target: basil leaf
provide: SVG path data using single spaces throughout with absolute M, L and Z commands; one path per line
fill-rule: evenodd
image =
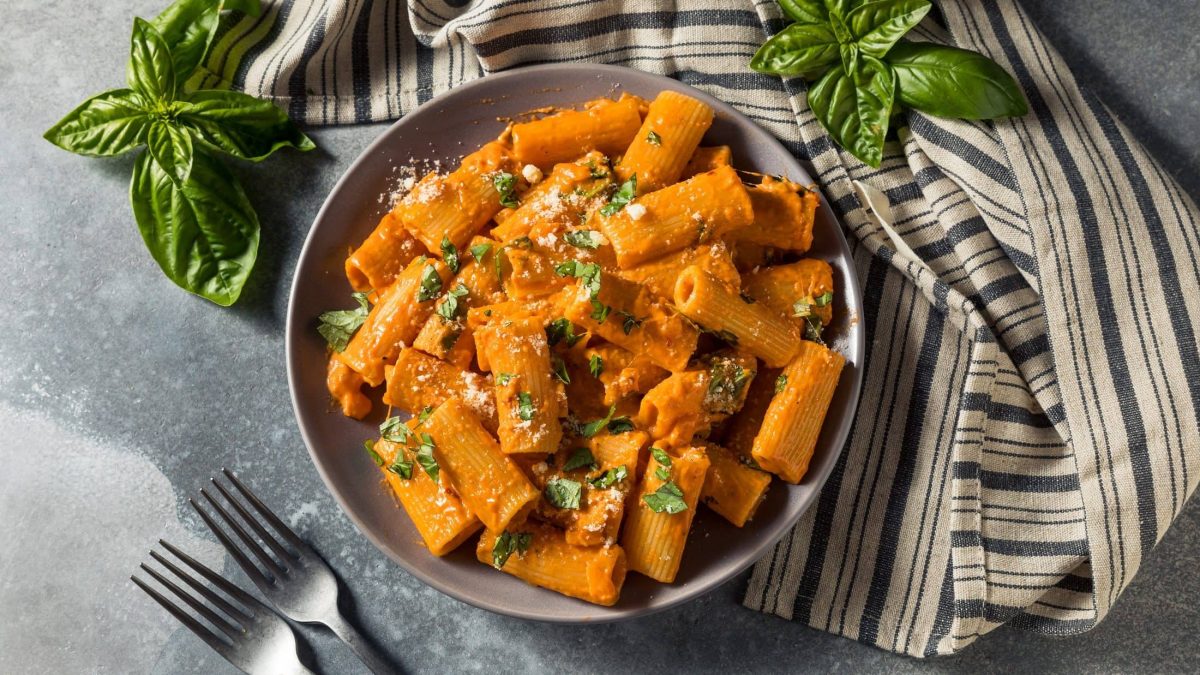
M 599 245 L 595 232 L 591 230 L 575 230 L 564 233 L 564 239 L 571 245 L 578 248 L 589 249 L 596 249 Z
M 584 336 L 576 334 L 573 323 L 569 320 L 565 318 L 559 318 L 547 325 L 546 330 L 548 345 L 553 346 L 564 340 L 567 347 L 572 347 Z
M 147 140 L 147 150 L 154 160 L 178 185 L 187 180 L 190 174 L 193 161 L 193 148 L 190 135 L 183 129 L 173 123 L 157 120 L 151 124 Z
M 670 474 L 669 470 L 665 468 L 660 466 L 655 471 L 655 477 L 662 481 L 666 481 L 670 479 Z
M 524 421 L 528 421 L 532 420 L 536 412 L 530 393 L 520 391 L 517 395 L 518 403 L 517 413 L 519 418 Z
M 623 417 L 613 418 L 607 425 L 607 429 L 609 433 L 615 435 L 629 432 L 634 430 L 635 426 L 629 417 Z
M 515 374 L 502 372 L 496 374 L 496 383 L 500 386 L 504 386 L 515 377 Z
M 610 306 L 604 304 L 597 300 L 593 299 L 591 303 L 593 309 L 589 317 L 599 323 L 604 323 L 608 317 L 612 309 Z
M 442 300 L 437 306 L 435 311 L 444 319 L 448 322 L 456 319 L 459 310 L 462 306 L 458 299 L 469 295 L 469 290 L 460 281 L 444 295 Z
M 669 455 L 662 449 L 655 447 L 651 447 L 650 451 L 653 458 L 656 462 L 665 467 L 669 467 L 672 465 L 672 461 Z
M 584 467 L 596 468 L 596 461 L 590 449 L 585 447 L 581 447 L 574 450 L 562 468 L 564 472 L 573 470 Z
M 477 263 L 482 263 L 483 259 L 491 249 L 491 244 L 483 243 L 470 247 L 469 251 Z
M 318 332 L 335 352 L 343 352 L 355 333 L 362 325 L 369 313 L 369 302 L 365 293 L 356 292 L 352 295 L 359 305 L 359 309 L 351 310 L 336 310 L 323 313 L 319 316 Z M 393 438 L 388 438 L 381 425 L 381 434 L 388 440 L 398 440 Z M 392 416 L 385 424 L 393 420 L 399 419 Z M 406 434 L 403 440 L 408 439 Z
M 422 433 L 421 436 L 422 441 L 416 454 L 416 461 L 434 482 L 438 482 L 439 478 L 440 468 L 436 459 L 432 454 L 436 446 L 431 436 L 427 433 Z
M 623 182 L 607 204 L 600 208 L 600 213 L 607 217 L 615 214 L 634 199 L 637 195 L 637 177 L 634 173 L 627 181 Z
M 591 422 L 583 426 L 580 430 L 580 435 L 586 438 L 591 438 L 595 436 L 611 422 L 615 411 L 615 404 L 610 406 L 608 413 L 605 417 Z
M 131 43 L 131 53 L 126 75 L 129 86 L 153 102 L 170 101 L 174 99 L 176 91 L 176 78 L 169 48 L 162 36 L 154 26 L 142 19 L 135 17 Z
M 375 441 L 370 439 L 363 442 L 364 447 L 376 465 L 381 467 L 384 466 L 384 460 L 375 449 Z
M 652 145 L 657 147 L 661 147 L 662 141 L 661 137 L 656 131 L 650 130 L 646 137 L 647 142 Z
M 826 307 L 832 302 L 833 296 L 832 291 L 826 291 L 826 292 L 814 298 L 814 305 L 818 307 Z
M 624 334 L 629 335 L 633 329 L 641 326 L 643 321 L 638 319 L 633 315 L 624 311 L 618 312 L 623 316 L 622 329 Z
M 886 60 L 895 73 L 900 103 L 925 113 L 941 117 L 969 119 L 992 119 L 1001 117 L 1025 115 L 1029 109 L 1020 87 L 1011 75 L 997 63 L 977 52 L 928 43 L 901 41 L 888 54 Z
M 387 418 L 379 427 L 381 437 L 385 440 L 400 443 L 407 443 L 411 435 L 411 431 L 404 421 L 398 417 L 394 416 Z
M 508 208 L 515 208 L 519 206 L 519 202 L 514 195 L 514 191 L 516 187 L 516 178 L 513 174 L 505 172 L 498 172 L 492 176 L 492 180 L 493 186 L 500 196 L 499 199 L 501 206 Z
M 593 377 L 599 378 L 604 369 L 603 358 L 594 354 L 590 356 L 588 365 L 589 371 Z
M 392 464 L 387 467 L 387 470 L 395 474 L 401 478 L 407 480 L 412 478 L 413 462 L 403 459 L 403 450 L 397 454 Z
M 293 147 L 301 151 L 313 150 L 316 146 L 288 116 L 285 111 L 272 103 L 240 92 L 204 90 L 191 93 L 185 100 L 177 102 L 179 121 L 191 131 L 197 140 L 209 147 L 234 157 L 256 162 L 263 160 L 280 148 Z
M 530 547 L 532 540 L 532 533 L 518 533 L 514 534 L 504 531 L 495 540 L 492 551 L 492 564 L 497 569 L 502 569 L 513 553 L 524 554 Z
M 137 223 L 147 247 L 168 278 L 183 288 L 226 307 L 236 301 L 255 262 L 259 240 L 259 221 L 240 184 L 227 168 L 203 152 L 194 153 L 191 175 L 178 187 L 149 153 L 142 153 L 135 162 L 130 190 L 131 202 Z
M 435 266 L 431 264 L 427 264 L 422 273 L 418 295 L 418 302 L 425 302 L 436 297 L 441 293 L 443 286 L 442 280 Z
M 883 147 L 895 94 L 895 80 L 889 67 L 877 58 L 863 54 L 859 58 L 859 68 L 852 74 L 848 74 L 843 65 L 839 64 L 831 68 L 808 92 L 809 105 L 822 125 L 836 142 L 870 167 L 878 167 L 882 159 Z
M 786 16 L 798 23 L 811 24 L 827 24 L 829 20 L 826 5 L 822 0 L 778 0 L 778 4 Z
M 812 341 L 824 346 L 825 344 L 821 336 L 821 332 L 823 328 L 821 320 L 814 316 L 804 317 L 804 326 L 803 339 Z
M 774 389 L 774 393 L 778 394 L 784 391 L 787 385 L 788 380 L 788 376 L 785 374 L 780 374 L 776 379 Z
M 610 469 L 601 475 L 595 478 L 590 481 L 593 486 L 599 489 L 606 489 L 623 480 L 627 477 L 627 469 L 625 465 L 620 466 Z
M 115 156 L 129 152 L 145 142 L 151 120 L 144 97 L 131 89 L 118 89 L 104 92 L 93 96 L 66 115 L 43 135 L 46 140 L 67 151 L 86 156 Z
M 932 5 L 926 0 L 875 0 L 855 6 L 846 16 L 846 22 L 863 55 L 883 57 L 900 38 L 919 23 L 931 11 Z
M 578 481 L 556 477 L 548 480 L 544 493 L 548 501 L 554 506 L 561 509 L 579 509 L 582 492 L 582 485 Z
M 453 273 L 457 274 L 460 268 L 458 253 L 456 248 L 445 234 L 440 245 L 440 249 L 443 255 L 443 260 Z
M 552 356 L 551 360 L 552 366 L 552 374 L 564 384 L 570 384 L 571 380 L 564 361 L 557 356 Z
M 673 482 L 665 482 L 655 492 L 642 497 L 643 502 L 655 513 L 665 512 L 669 514 L 675 514 L 687 510 L 687 506 L 683 498 L 683 491 Z
M 434 412 L 434 406 L 426 406 L 419 412 L 418 417 L 418 426 L 424 424 Z
M 786 76 L 816 77 L 839 59 L 839 43 L 828 24 L 796 23 L 788 26 L 767 40 L 757 51 L 750 61 L 750 68 L 761 73 Z

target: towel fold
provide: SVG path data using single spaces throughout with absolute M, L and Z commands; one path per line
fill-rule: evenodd
M 879 169 L 870 169 L 834 146 L 807 106 L 804 82 L 756 75 L 746 65 L 757 46 L 786 23 L 773 0 L 653 3 L 638 1 L 265 0 L 261 17 L 228 16 L 208 60 L 205 86 L 231 86 L 278 102 L 307 124 L 338 124 L 395 119 L 439 92 L 486 73 L 532 63 L 590 61 L 623 65 L 674 77 L 729 102 L 768 130 L 811 169 L 848 232 L 865 298 L 862 320 L 869 340 L 859 414 L 839 463 L 816 504 L 752 574 L 745 605 L 888 649 L 917 656 L 953 653 L 1002 623 L 1060 636 L 1083 632 L 1101 620 L 1194 490 L 1200 473 L 1200 237 L 1197 208 L 1094 95 L 1080 90 L 1063 61 L 1013 0 L 948 0 L 909 37 L 979 50 L 1013 72 L 1029 99 L 1031 112 L 1024 118 L 992 122 L 950 121 L 908 112 Z

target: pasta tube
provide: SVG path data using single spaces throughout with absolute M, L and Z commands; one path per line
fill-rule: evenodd
M 332 397 L 339 405 L 345 416 L 357 419 L 362 419 L 371 411 L 372 405 L 370 399 L 362 393 L 361 389 L 364 384 L 362 377 L 334 356 L 330 356 L 327 366 L 327 388 Z
M 534 585 L 600 605 L 611 606 L 617 602 L 626 574 L 626 558 L 621 546 L 587 547 L 573 545 L 567 542 L 564 533 L 551 526 L 531 521 L 508 535 L 512 537 L 527 535 L 524 553 L 518 550 L 503 558 L 502 547 L 498 550 L 497 541 L 502 535 L 493 530 L 486 530 L 481 536 L 476 549 L 477 559 L 484 564 L 496 566 L 499 560 L 503 559 L 501 570 Z
M 464 158 L 459 168 L 445 176 L 431 174 L 422 179 L 397 205 L 394 212 L 406 228 L 430 251 L 440 255 L 444 238 L 459 250 L 500 210 L 502 194 L 495 179 L 503 172 L 512 176 L 516 165 L 511 153 L 505 146 L 497 142 L 492 142 Z
M 436 293 L 430 292 L 435 288 L 440 290 L 449 278 L 449 270 L 439 261 L 422 257 L 411 262 L 392 285 L 382 292 L 378 302 L 370 311 L 362 326 L 349 342 L 346 349 L 336 355 L 341 361 L 360 374 L 368 385 L 377 386 L 384 381 L 386 365 L 392 363 L 402 347 L 413 341 L 433 310 Z
M 834 291 L 832 269 L 826 261 L 813 258 L 806 258 L 793 263 L 764 268 L 744 275 L 742 290 L 748 295 L 786 316 L 792 316 L 796 302 L 806 300 L 810 310 L 823 326 L 829 324 L 832 319 L 832 303 L 822 300 Z M 800 327 L 800 318 L 793 321 Z
M 710 466 L 701 493 L 701 498 L 704 504 L 740 529 L 751 519 L 764 498 L 771 481 L 771 474 L 747 465 L 733 452 L 714 444 L 707 444 L 706 448 Z
M 629 569 L 665 583 L 673 582 L 678 572 L 691 524 L 710 462 L 702 448 L 687 448 L 677 457 L 671 457 L 669 466 L 660 459 L 666 453 L 653 453 L 643 475 L 641 493 L 637 501 L 628 506 L 621 542 L 625 550 Z
M 493 377 L 499 420 L 500 444 L 506 454 L 530 453 L 551 454 L 557 449 L 562 433 L 560 422 L 560 392 L 553 379 L 547 338 L 541 321 L 533 319 L 495 321 L 479 328 L 475 334 L 478 352 L 484 355 Z
M 682 180 L 689 178 L 698 174 L 707 172 L 722 166 L 732 166 L 732 154 L 730 146 L 722 145 L 720 146 L 698 147 L 689 160 L 680 178 Z
M 620 181 L 624 181 L 637 174 L 638 194 L 643 194 L 657 190 L 677 182 L 712 122 L 714 113 L 708 105 L 691 97 L 672 91 L 663 91 L 651 102 L 645 119 L 615 169 Z
M 392 284 L 401 271 L 414 259 L 426 253 L 425 249 L 402 225 L 399 219 L 392 213 L 387 213 L 370 235 L 345 261 L 345 273 L 353 290 L 365 292 L 374 289 L 382 289 Z
M 720 238 L 726 233 L 746 227 L 754 221 L 754 211 L 747 192 L 735 170 L 730 167 L 722 167 L 644 195 L 628 206 L 610 216 L 599 214 L 593 218 L 613 245 L 619 267 L 628 269 L 651 259 Z
M 695 247 L 683 249 L 618 272 L 621 278 L 643 284 L 657 296 L 665 299 L 669 302 L 673 300 L 674 285 L 683 270 L 692 265 L 697 265 L 731 287 L 736 288 L 741 286 L 740 276 L 733 262 L 728 246 L 721 239 L 713 242 Z
M 443 487 L 415 463 L 415 447 L 380 439 L 373 446 L 382 461 L 380 466 L 386 481 L 432 554 L 441 557 L 453 551 L 482 526 L 480 520 L 473 515 L 456 495 Z M 403 478 L 400 472 L 406 472 L 409 477 Z M 406 466 L 402 468 L 397 464 L 397 460 Z
M 642 123 L 639 109 L 641 100 L 634 97 L 624 97 L 617 101 L 602 99 L 592 102 L 583 111 L 565 111 L 536 120 L 513 125 L 511 133 L 514 152 L 519 162 L 532 164 L 545 171 L 559 163 L 575 160 L 593 149 L 609 156 L 623 152 L 633 139 Z
M 762 427 L 754 440 L 752 456 L 762 468 L 775 474 L 790 483 L 797 483 L 804 477 L 815 448 L 825 416 L 831 402 L 844 362 L 842 355 L 814 342 L 803 341 L 796 358 L 783 370 L 780 391 L 773 398 L 763 419 Z
M 730 240 L 751 242 L 763 245 L 802 252 L 807 251 L 812 245 L 812 230 L 819 199 L 817 193 L 785 179 L 776 179 L 766 175 L 759 185 L 752 187 L 748 192 L 753 205 L 754 225 L 730 233 Z
M 468 508 L 491 530 L 502 531 L 511 525 L 522 523 L 541 496 L 518 466 L 500 451 L 499 444 L 484 428 L 471 410 L 459 400 L 453 398 L 440 405 L 417 430 L 428 435 L 433 444 L 432 454 L 440 471 L 446 471 L 450 483 Z
M 394 367 L 387 370 L 387 388 L 383 397 L 384 403 L 415 415 L 427 409 L 439 406 L 452 398 L 460 399 L 479 418 L 488 430 L 494 432 L 498 426 L 495 398 L 490 384 L 483 375 L 463 369 L 445 361 L 435 358 L 413 348 L 406 348 L 400 351 Z
M 768 366 L 779 367 L 786 365 L 796 354 L 801 340 L 799 330 L 787 317 L 761 303 L 748 302 L 709 273 L 697 266 L 687 268 L 680 277 L 674 291 L 675 305 L 685 316 L 763 360 Z

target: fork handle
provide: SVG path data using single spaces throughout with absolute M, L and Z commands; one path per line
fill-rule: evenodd
M 332 617 L 322 622 L 329 628 L 345 643 L 351 648 L 359 659 L 376 675 L 390 675 L 399 672 L 380 651 L 351 624 L 339 611 L 334 613 Z

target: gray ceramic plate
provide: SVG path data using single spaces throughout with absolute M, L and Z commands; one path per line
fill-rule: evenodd
M 416 158 L 440 159 L 453 165 L 464 153 L 495 137 L 503 128 L 498 119 L 545 106 L 569 106 L 619 90 L 651 98 L 664 89 L 676 90 L 705 101 L 716 110 L 716 119 L 704 143 L 731 145 L 738 168 L 773 174 L 784 174 L 805 185 L 815 182 L 772 136 L 729 106 L 678 81 L 629 69 L 609 66 L 575 64 L 538 66 L 504 72 L 471 82 L 434 99 L 390 127 L 360 155 L 334 188 L 314 221 L 297 266 L 287 318 L 287 366 L 293 404 L 300 429 L 319 474 L 347 514 L 367 537 L 411 574 L 444 593 L 475 606 L 517 617 L 558 622 L 595 622 L 632 618 L 680 604 L 715 588 L 752 564 L 783 536 L 813 502 L 834 465 L 848 435 L 860 389 L 864 336 L 858 320 L 862 304 L 849 250 L 832 210 L 823 203 L 815 226 L 813 255 L 829 261 L 835 271 L 837 321 L 827 330 L 833 345 L 848 359 L 808 475 L 801 485 L 790 486 L 776 480 L 753 521 L 740 531 L 705 509 L 698 515 L 677 581 L 667 586 L 633 573 L 628 576 L 619 604 L 611 608 L 599 607 L 530 585 L 476 562 L 473 543 L 440 560 L 427 552 L 418 535 L 380 479 L 375 466 L 362 448 L 363 440 L 377 435 L 378 418 L 360 422 L 346 418 L 332 408 L 324 383 L 326 347 L 314 329 L 320 312 L 351 304 L 342 267 L 348 248 L 363 240 L 385 211 L 380 198 L 395 182 L 394 167 Z

